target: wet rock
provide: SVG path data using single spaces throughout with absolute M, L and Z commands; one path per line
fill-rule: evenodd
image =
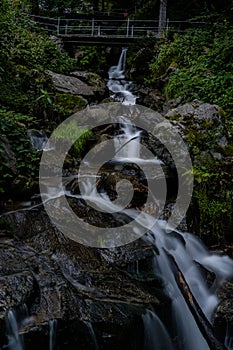
M 182 103 L 182 97 L 180 96 L 181 97 L 164 102 L 163 107 L 163 113 L 165 113 L 165 115 L 168 111 L 177 107 Z
M 195 100 L 189 103 L 186 103 L 170 110 L 164 116 L 170 120 L 177 120 L 182 123 L 187 123 L 192 122 L 193 125 L 197 130 L 204 129 L 211 127 L 219 127 L 223 125 L 222 118 L 222 114 L 221 109 L 219 106 L 207 103 L 204 103 L 198 100 Z
M 105 97 L 106 97 L 107 90 L 106 85 L 103 79 L 95 73 L 87 72 L 74 72 L 69 75 L 60 74 L 47 70 L 46 73 L 51 79 L 53 86 L 58 95 L 57 95 L 61 100 L 61 96 L 64 96 L 62 101 L 64 104 L 64 97 L 69 98 L 69 104 L 73 103 L 72 102 L 69 96 L 73 95 L 77 97 L 82 97 L 86 98 L 90 102 L 94 102 L 99 101 Z
M 216 335 L 223 343 L 227 335 L 226 332 L 226 328 L 229 332 L 229 334 L 232 333 L 233 327 L 233 306 L 232 302 L 233 288 L 233 280 L 232 280 L 225 282 L 223 286 L 219 289 L 218 293 L 219 299 L 220 297 L 220 302 L 218 306 L 214 315 L 213 321 L 213 325 Z
M 62 74 L 55 73 L 51 71 L 46 71 L 47 75 L 51 77 L 54 87 L 58 92 L 74 94 L 74 95 L 89 96 L 93 96 L 94 94 L 92 88 L 85 83 L 83 82 L 79 79 L 75 77 Z
M 84 82 L 90 86 L 97 97 L 98 96 L 99 98 L 103 98 L 106 96 L 107 92 L 107 87 L 105 81 L 97 74 L 93 72 L 77 71 L 70 73 L 70 75 L 76 77 Z
M 16 212 L 5 216 L 5 220 L 9 222 L 14 237 L 5 241 L 0 238 L 0 244 L 5 248 L 0 250 L 0 262 L 1 266 L 0 277 L 1 286 L 0 303 L 0 347 L 6 344 L 5 318 L 7 311 L 22 304 L 26 304 L 29 312 L 29 317 L 21 327 L 20 332 L 24 334 L 26 349 L 37 349 L 38 344 L 47 346 L 50 332 L 49 323 L 52 318 L 58 320 L 57 327 L 57 337 L 60 341 L 63 349 L 76 349 L 79 343 L 83 343 L 83 349 L 93 349 L 93 340 L 90 336 L 90 324 L 93 328 L 99 347 L 103 349 L 117 349 L 128 344 L 130 349 L 141 349 L 143 326 L 141 320 L 141 314 L 153 305 L 159 311 L 163 305 L 163 311 L 170 308 L 170 300 L 164 295 L 161 280 L 152 274 L 147 273 L 151 269 L 153 258 L 156 253 L 152 245 L 139 240 L 124 247 L 106 250 L 91 248 L 81 245 L 66 238 L 54 228 L 46 214 L 42 208 L 38 207 L 33 210 Z M 138 328 L 138 336 L 136 344 L 134 330 Z M 138 266 L 133 272 L 132 268 L 133 263 Z
M 161 94 L 159 90 L 151 89 L 147 87 L 141 87 L 143 88 L 139 88 L 136 93 L 138 97 L 137 99 L 137 103 L 139 104 L 160 112 L 163 110 L 163 105 L 165 101 L 164 97 Z
M 2 147 L 4 151 L 4 155 L 6 159 L 6 162 L 9 163 L 11 171 L 14 173 L 12 174 L 16 174 L 18 173 L 17 166 L 16 156 L 11 147 L 9 140 L 5 137 L 1 136 L 0 138 L 0 142 Z
M 61 50 L 65 49 L 64 48 L 64 45 L 62 39 L 54 35 L 50 35 L 49 38 L 52 42 L 56 44 L 57 47 Z

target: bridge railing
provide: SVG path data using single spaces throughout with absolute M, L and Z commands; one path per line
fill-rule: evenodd
M 32 22 L 44 27 L 49 32 L 61 36 L 93 36 L 98 37 L 102 36 L 139 38 L 144 37 L 154 37 L 158 36 L 158 20 L 132 20 L 129 18 L 122 20 L 113 20 L 83 19 L 57 18 L 58 19 L 38 16 L 32 16 Z M 207 22 L 178 21 L 177 21 L 167 21 L 162 31 L 172 30 L 177 32 L 182 31 L 189 27 L 200 26 L 208 24 Z

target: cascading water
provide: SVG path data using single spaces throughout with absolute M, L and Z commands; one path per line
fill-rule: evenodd
M 233 350 L 233 330 L 229 328 L 231 327 L 229 325 L 227 322 L 227 327 L 225 340 L 224 344 L 228 350 Z
M 142 158 L 141 151 L 141 145 L 140 143 L 142 131 L 139 130 L 126 119 L 122 117 L 122 123 L 120 129 L 120 135 L 115 135 L 114 139 L 115 155 L 114 160 L 117 162 L 125 163 L 129 162 L 133 163 L 134 162 L 138 164 L 143 163 L 154 164 L 152 165 L 159 164 L 163 164 L 163 162 L 156 157 L 150 158 Z
M 56 337 L 57 325 L 57 321 L 56 319 L 52 319 L 50 320 L 49 321 L 49 350 L 53 350 L 55 349 Z
M 184 350 L 203 350 L 210 349 L 202 335 L 178 287 L 167 255 L 165 249 L 172 255 L 184 276 L 188 284 L 190 289 L 209 322 L 218 303 L 218 298 L 216 294 L 217 289 L 225 279 L 233 276 L 233 261 L 228 257 L 210 253 L 198 239 L 189 233 L 176 232 L 178 238 L 166 233 L 163 221 L 158 221 L 147 237 L 157 248 L 159 252 L 154 261 L 155 274 L 160 274 L 165 283 L 165 289 L 172 301 L 172 305 L 173 313 L 172 317 L 173 327 L 178 338 L 178 348 Z M 130 140 L 140 139 L 140 132 L 124 120 L 124 125 L 122 128 L 122 137 L 115 138 L 116 159 L 134 162 L 134 160 L 140 158 L 140 142 L 137 142 L 137 148 Z M 124 79 L 124 74 L 126 62 L 126 54 L 127 50 L 123 49 L 117 66 L 111 67 L 109 71 L 109 86 L 110 91 L 123 93 L 128 87 L 119 81 L 116 82 L 112 79 Z M 161 337 L 163 338 L 165 330 L 154 313 L 149 312 L 143 317 L 144 325 L 150 329 L 153 327 L 156 334 L 160 328 Z M 211 288 L 208 287 L 200 269 L 200 265 L 215 274 L 215 280 Z M 158 345 L 158 342 L 151 336 L 151 332 L 146 330 L 146 334 L 152 343 L 148 349 L 172 349 L 170 343 L 165 345 Z M 232 349 L 232 337 L 228 328 L 226 334 L 225 345 L 228 350 Z M 126 104 L 134 104 L 137 99 L 130 98 L 129 102 L 126 98 Z M 150 220 L 149 214 L 147 215 L 148 223 Z M 125 102 L 124 97 L 120 101 Z M 147 160 L 140 160 L 143 162 L 149 161 Z M 133 213 L 128 213 L 129 217 Z M 145 219 L 145 225 L 148 226 Z
M 94 350 L 99 350 L 99 348 L 95 333 L 92 325 L 91 322 L 86 321 L 83 323 L 85 323 L 87 327 L 89 332 L 94 346 Z
M 155 219 L 150 215 L 146 213 L 139 224 L 151 230 L 143 237 L 154 245 L 158 253 L 154 258 L 154 274 L 161 277 L 164 282 L 164 290 L 171 300 L 171 318 L 166 321 L 169 325 L 161 321 L 156 313 L 148 310 L 142 316 L 145 337 L 144 350 L 209 350 L 210 348 L 200 330 L 177 284 L 167 252 L 173 257 L 186 280 L 192 293 L 206 317 L 210 321 L 218 302 L 216 291 L 224 280 L 233 276 L 233 262 L 229 257 L 211 253 L 206 248 L 196 237 L 191 234 L 181 232 L 177 230 L 170 233 L 166 232 L 164 221 L 158 219 L 152 228 L 151 223 Z M 122 120 L 122 126 L 119 134 L 115 136 L 115 161 L 145 163 L 152 160 L 140 158 L 140 143 L 141 131 L 137 130 L 128 120 Z M 60 188 L 60 193 L 95 203 L 97 208 L 101 207 L 109 212 L 121 211 L 121 208 L 111 201 L 105 192 L 99 197 L 93 189 L 93 183 L 85 176 L 84 190 L 82 195 L 76 195 L 65 189 L 67 183 L 76 177 L 72 176 L 63 180 L 64 188 Z M 8 339 L 9 337 L 8 350 L 24 350 L 23 339 L 19 334 L 20 321 L 17 312 L 13 310 L 8 312 L 7 319 Z M 115 79 L 124 79 L 124 75 L 126 60 L 126 49 L 123 49 L 118 65 L 109 70 L 109 88 L 114 92 L 129 93 L 126 89 L 126 85 L 122 85 Z M 52 319 L 49 323 L 49 349 L 53 350 L 55 346 L 56 328 L 56 321 Z M 215 274 L 215 280 L 209 288 L 201 272 L 201 267 Z M 229 350 L 233 350 L 233 344 L 231 331 L 229 326 L 226 331 L 225 347 Z M 91 322 L 86 322 L 92 341 L 96 350 L 99 348 Z M 57 199 L 57 188 L 54 194 L 55 183 L 53 182 L 54 188 L 50 185 L 46 200 Z M 131 209 L 125 209 L 121 212 L 134 219 L 138 216 L 138 211 Z M 124 99 L 124 103 L 131 104 L 135 103 L 136 98 L 130 92 L 131 100 Z M 91 288 L 80 284 L 77 286 L 86 290 Z M 139 273 L 137 265 L 134 273 Z M 75 279 L 72 283 L 79 284 Z
M 48 151 L 53 149 L 53 148 L 48 142 L 48 138 L 45 132 L 32 129 L 28 129 L 27 132 L 27 134 L 30 140 L 32 147 L 38 150 Z
M 148 311 L 142 316 L 144 327 L 144 350 L 174 350 L 174 346 L 173 345 L 170 337 L 164 325 L 159 318 L 155 313 L 156 312 Z
M 17 309 L 16 309 L 8 311 L 6 319 L 6 324 L 8 339 L 8 349 L 11 350 L 24 350 L 24 342 L 23 335 L 19 335 L 19 329 L 28 317 L 28 312 L 27 307 L 26 305 L 22 305 Z
M 229 257 L 211 253 L 206 248 L 199 239 L 191 234 L 178 231 L 173 231 L 173 233 L 167 233 L 165 227 L 167 223 L 159 219 L 151 229 L 151 224 L 154 220 L 152 216 L 145 213 L 144 218 L 140 223 L 143 226 L 150 227 L 150 232 L 144 237 L 156 246 L 159 252 L 154 259 L 154 273 L 162 278 L 164 282 L 166 294 L 170 297 L 172 304 L 172 314 L 170 322 L 172 322 L 173 336 L 176 340 L 176 344 L 173 344 L 165 327 L 159 319 L 157 315 L 151 312 L 147 312 L 143 317 L 146 340 L 145 350 L 165 349 L 194 350 L 209 350 L 210 348 L 200 330 L 178 286 L 166 251 L 174 258 L 180 270 L 183 274 L 195 299 L 208 320 L 210 321 L 214 311 L 218 303 L 218 299 L 216 293 L 217 289 L 224 280 L 233 276 L 233 262 Z M 123 161 L 125 159 L 132 163 L 136 159 L 140 159 L 140 132 L 128 121 L 124 121 L 125 123 L 121 131 L 123 136 L 116 135 L 116 156 L 115 160 Z M 85 196 L 73 195 L 74 197 L 86 199 L 104 209 L 111 210 L 116 212 L 122 209 L 115 204 L 111 202 L 106 193 L 98 197 L 96 191 L 93 191 L 93 184 L 88 182 L 86 178 L 85 183 Z M 215 274 L 215 280 L 210 288 L 208 287 L 205 279 L 202 273 L 202 268 Z M 128 216 L 132 218 L 137 217 L 138 213 L 135 209 L 126 209 L 122 211 Z M 228 330 L 225 345 L 228 350 L 232 349 L 232 338 Z M 131 149 L 130 140 L 137 140 L 138 146 Z M 148 161 L 141 159 L 141 162 Z
M 133 83 L 125 80 L 126 58 L 127 52 L 127 48 L 123 48 L 117 66 L 114 66 L 110 67 L 108 74 L 109 76 L 109 80 L 107 85 L 110 91 L 114 93 L 112 97 L 116 100 L 123 103 L 127 105 L 131 105 L 135 104 L 136 100 L 137 97 L 130 92 Z
M 219 264 L 226 267 L 225 277 L 230 277 L 232 273 L 233 264 L 230 258 L 224 257 L 222 258 L 215 255 L 211 255 L 199 241 L 190 234 L 184 233 L 177 231 L 178 237 L 166 233 L 164 227 L 166 222 L 161 221 L 153 228 L 152 239 L 159 250 L 159 254 L 155 259 L 154 263 L 155 273 L 160 274 L 165 284 L 165 289 L 172 301 L 172 320 L 173 328 L 178 340 L 178 349 L 187 350 L 194 350 L 198 349 L 202 350 L 209 349 L 209 347 L 202 335 L 178 287 L 167 255 L 164 250 L 165 249 L 174 257 L 186 279 L 193 294 L 207 317 L 210 318 L 218 302 L 217 296 L 209 291 L 205 281 L 198 270 L 197 262 L 206 267 L 204 263 L 205 258 L 209 257 L 213 262 L 207 266 L 211 271 L 215 272 L 219 268 Z M 224 277 L 218 274 L 216 278 L 222 279 Z M 220 261 L 216 264 L 216 259 Z

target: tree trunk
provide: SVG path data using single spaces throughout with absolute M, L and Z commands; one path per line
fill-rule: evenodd
M 195 298 L 192 293 L 186 281 L 184 276 L 176 262 L 173 256 L 165 249 L 164 249 L 170 261 L 173 272 L 178 286 L 195 320 L 204 338 L 208 344 L 211 350 L 226 350 L 225 346 L 215 337 L 212 326 L 206 317 Z
M 158 31 L 158 35 L 160 38 L 163 34 L 163 32 L 166 27 L 166 21 L 167 5 L 167 0 L 160 0 L 160 4 L 159 19 Z

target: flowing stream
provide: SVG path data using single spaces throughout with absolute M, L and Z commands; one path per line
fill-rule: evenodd
M 159 253 L 154 260 L 154 269 L 156 275 L 160 274 L 165 284 L 165 289 L 172 301 L 172 316 L 171 320 L 175 335 L 179 338 L 176 345 L 179 349 L 186 350 L 206 350 L 210 348 L 203 337 L 177 285 L 166 251 L 174 258 L 185 278 L 193 295 L 207 318 L 210 322 L 214 311 L 217 306 L 219 301 L 216 293 L 217 289 L 225 279 L 233 276 L 233 261 L 227 256 L 222 256 L 215 254 L 209 252 L 198 238 L 188 233 L 176 231 L 177 236 L 166 233 L 165 228 L 166 223 L 162 221 L 158 221 L 150 232 L 146 237 L 158 248 Z M 143 318 L 145 330 L 145 350 L 160 350 L 173 349 L 174 347 L 164 325 L 155 313 L 151 311 L 147 311 Z M 117 66 L 110 67 L 108 88 L 115 93 L 114 97 L 119 101 L 119 91 L 122 103 L 131 104 L 136 102 L 136 97 L 129 91 L 127 91 L 128 85 L 122 80 L 125 76 L 126 57 L 127 49 L 123 49 Z M 130 140 L 138 140 L 138 145 L 140 145 L 140 131 L 136 130 L 134 126 L 127 123 L 122 127 L 125 147 L 123 146 L 115 156 L 121 161 L 131 160 L 131 162 L 140 157 L 140 149 L 136 148 L 134 144 L 130 147 Z M 215 274 L 215 280 L 210 289 L 207 285 L 200 266 Z M 225 340 L 225 345 L 228 350 L 232 349 L 232 337 L 228 328 Z M 117 150 L 121 140 L 117 139 L 115 144 Z M 151 221 L 148 214 L 146 220 Z
M 145 213 L 141 226 L 150 227 L 150 231 L 145 235 L 144 239 L 154 244 L 159 253 L 154 258 L 154 274 L 163 278 L 166 294 L 170 297 L 172 304 L 171 318 L 167 321 L 172 327 L 172 335 L 168 329 L 167 325 L 161 321 L 154 311 L 148 309 L 142 317 L 145 337 L 144 342 L 144 350 L 209 350 L 210 348 L 203 336 L 176 282 L 167 252 L 172 256 L 186 280 L 192 293 L 209 322 L 219 302 L 216 292 L 224 280 L 233 276 L 233 262 L 229 257 L 209 252 L 200 240 L 191 234 L 176 230 L 168 234 L 165 229 L 166 221 L 158 220 L 151 229 L 151 222 L 155 222 L 151 215 Z M 141 132 L 131 125 L 129 121 L 123 119 L 121 134 L 115 140 L 116 153 L 115 160 L 121 162 L 130 160 L 132 164 L 135 159 L 140 159 L 140 144 Z M 113 67 L 109 71 L 109 87 L 116 95 L 119 91 L 124 94 L 123 102 L 129 104 L 135 103 L 136 99 L 127 89 L 126 83 L 121 81 L 124 77 L 127 50 L 123 48 L 118 65 Z M 23 318 L 28 317 L 25 309 L 17 311 L 9 311 L 7 317 L 7 325 L 9 342 L 8 349 L 13 350 L 24 350 L 22 337 L 18 335 L 18 330 Z M 65 193 L 70 196 L 87 199 L 94 203 L 114 212 L 119 209 L 117 204 L 111 202 L 107 195 L 97 196 L 89 179 L 85 179 L 86 183 L 86 196 L 74 195 L 65 189 L 61 189 L 61 195 Z M 57 324 L 57 320 L 50 320 L 49 325 L 49 350 L 55 349 L 55 341 Z M 226 331 L 225 346 L 227 350 L 232 350 L 233 346 L 232 336 L 228 327 Z M 207 271 L 213 273 L 215 278 L 210 288 L 202 272 L 203 267 Z M 99 348 L 91 323 L 86 322 L 95 349 Z M 125 209 L 124 213 L 128 216 L 134 218 L 139 214 L 135 209 Z M 54 198 L 52 188 L 48 196 L 48 201 Z M 138 148 L 131 144 L 131 140 L 137 140 Z M 147 162 L 146 158 L 140 162 Z M 158 159 L 155 163 L 162 162 Z
M 119 60 L 118 65 L 110 67 L 108 74 L 109 76 L 108 86 L 109 90 L 113 93 L 112 97 L 116 100 L 123 103 L 127 105 L 131 105 L 135 104 L 137 98 L 131 91 L 133 83 L 125 80 L 126 58 L 127 52 L 127 48 L 123 48 Z

